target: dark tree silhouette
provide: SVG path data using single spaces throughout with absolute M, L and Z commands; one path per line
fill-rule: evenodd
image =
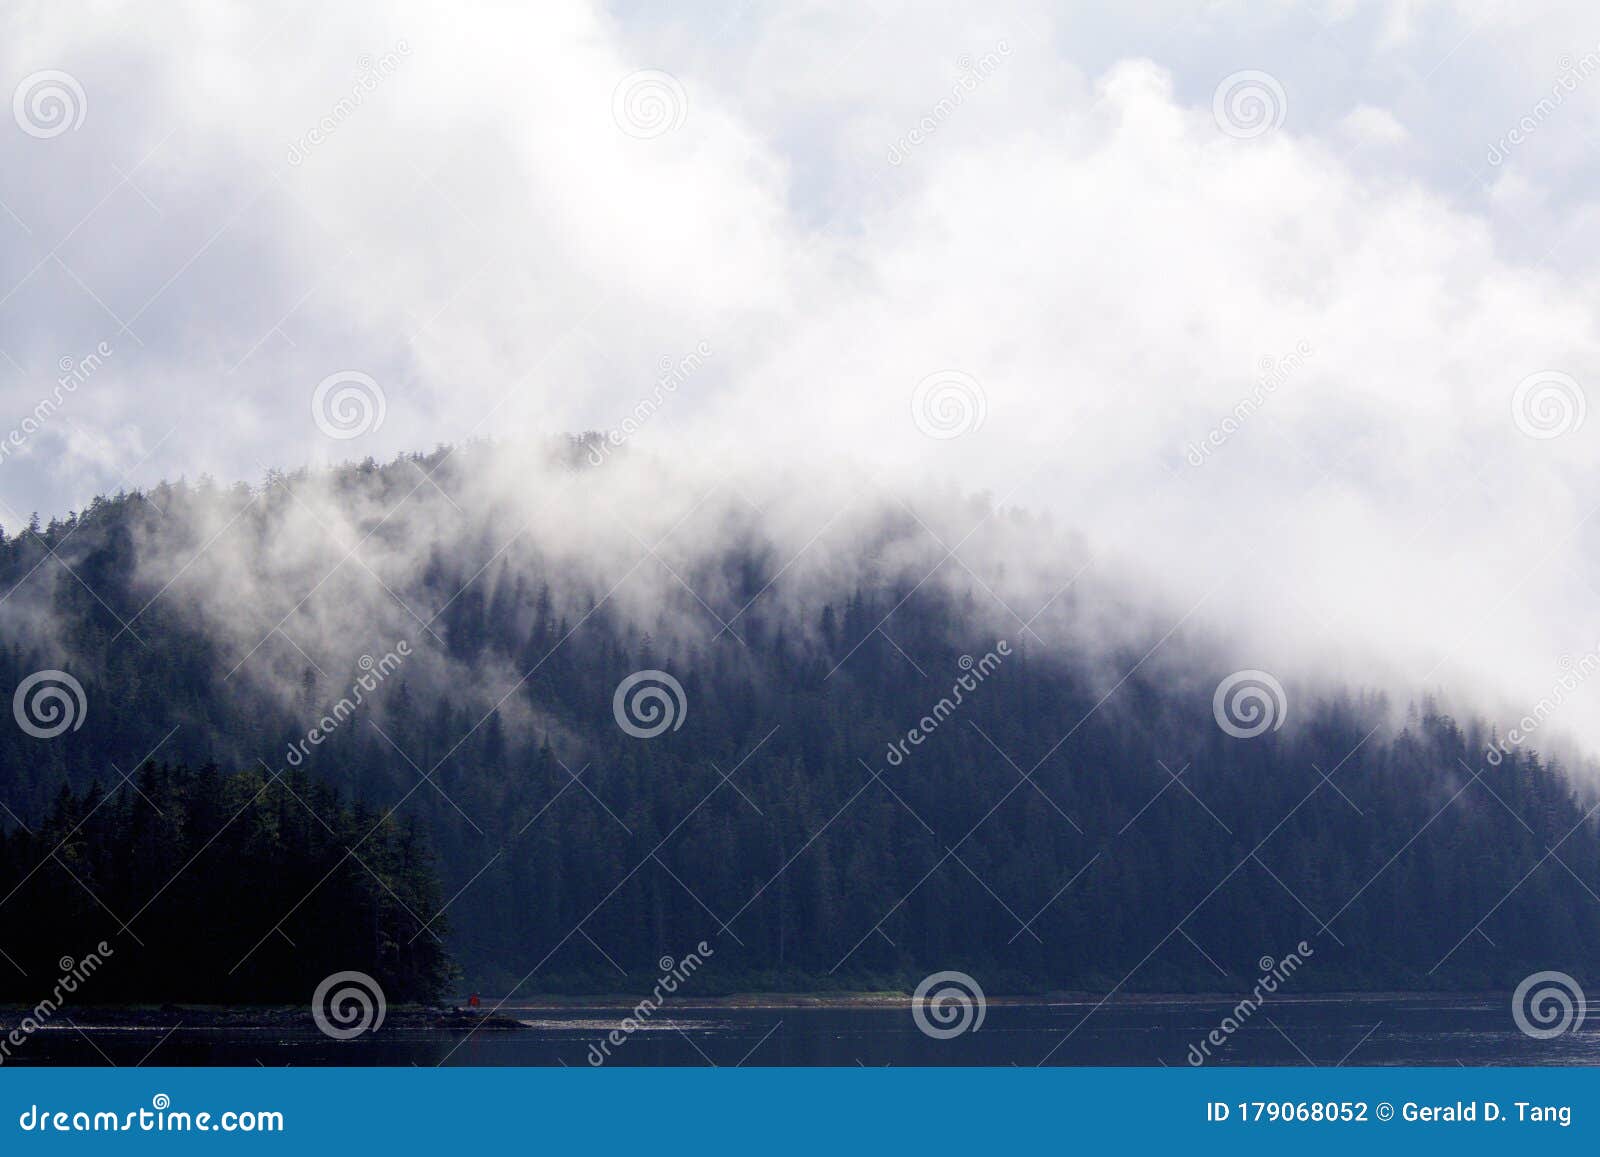
M 471 983 L 488 991 L 625 991 L 704 939 L 716 948 L 699 990 L 907 987 L 934 969 L 966 969 L 993 991 L 1228 989 L 1304 939 L 1316 943 L 1315 964 L 1296 975 L 1301 989 L 1505 987 L 1535 968 L 1577 971 L 1600 954 L 1600 834 L 1565 774 L 1526 749 L 1488 766 L 1486 726 L 1456 721 L 1425 702 L 1397 724 L 1382 699 L 1356 694 L 1297 704 L 1284 728 L 1247 741 L 1222 733 L 1211 715 L 1211 690 L 1226 671 L 1190 642 L 1137 667 L 1142 648 L 1089 658 L 1013 637 L 1010 654 L 935 732 L 895 764 L 886 753 L 949 692 L 964 653 L 979 657 L 996 643 L 959 597 L 886 581 L 780 611 L 759 595 L 783 563 L 756 541 L 685 575 L 751 602 L 733 637 L 646 631 L 612 613 L 602 590 L 574 603 L 572 578 L 528 556 L 513 570 L 484 524 L 481 549 L 436 550 L 403 591 L 413 606 L 445 609 L 419 644 L 467 664 L 527 673 L 496 713 L 466 688 L 428 684 L 402 668 L 359 717 L 310 751 L 301 771 L 266 782 L 330 689 L 308 676 L 287 703 L 250 690 L 192 608 L 169 596 L 153 602 L 138 543 L 196 510 L 242 511 L 239 534 L 260 514 L 238 494 L 182 484 L 115 498 L 0 544 L 0 589 L 10 589 L 57 549 L 84 581 L 57 584 L 52 613 L 93 705 L 85 727 L 48 741 L 0 727 L 0 800 L 35 832 L 11 824 L 1 863 L 14 895 L 0 904 L 2 946 L 30 971 L 127 921 L 148 948 L 131 954 L 121 993 L 142 998 L 303 999 L 306 982 L 338 967 L 364 967 L 419 997 L 440 989 L 445 958 L 424 925 L 438 909 L 421 834 L 435 851 L 450 919 L 449 944 Z M 612 717 L 612 691 L 644 666 L 673 671 L 691 704 L 684 727 L 645 741 L 622 732 Z M 388 510 L 438 458 L 340 471 L 336 484 L 371 510 Z M 230 776 L 154 766 L 124 786 L 114 768 L 162 743 L 162 759 L 259 769 Z M 0 639 L 0 694 L 60 657 Z M 396 815 L 346 859 L 367 829 L 392 807 Z M 143 646 L 115 637 L 134 615 Z M 1102 705 L 1108 677 L 1138 667 Z M 662 618 L 703 614 L 686 599 Z M 892 612 L 893 643 L 873 629 Z

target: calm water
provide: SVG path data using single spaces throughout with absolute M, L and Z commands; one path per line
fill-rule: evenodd
M 1220 1023 L 1233 1006 L 1221 1001 L 1185 998 L 1110 1004 L 990 1005 L 982 1028 L 948 1040 L 931 1039 L 916 1028 L 908 1008 L 665 1009 L 611 1052 L 608 1065 L 1036 1065 L 1126 1065 L 1186 1065 L 1189 1049 Z M 529 1009 L 508 1005 L 501 1011 L 527 1022 L 523 1030 L 466 1032 L 389 1026 L 350 1043 L 327 1040 L 308 1020 L 304 1029 L 205 1029 L 167 1024 L 136 1029 L 95 1025 L 92 1012 L 70 1024 L 56 1023 L 29 1039 L 6 1064 L 299 1065 L 588 1065 L 589 1048 L 618 1026 L 625 1010 L 610 1008 Z M 1543 1042 L 1518 1032 L 1505 999 L 1428 996 L 1278 1000 L 1262 1007 L 1208 1063 L 1274 1065 L 1600 1064 L 1600 1017 L 1577 1032 Z

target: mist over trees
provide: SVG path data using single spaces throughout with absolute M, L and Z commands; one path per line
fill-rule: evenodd
M 811 586 L 774 606 L 762 597 L 787 558 L 740 535 L 682 575 L 686 587 L 718 590 L 727 627 L 678 628 L 697 609 L 682 590 L 653 631 L 550 551 L 507 551 L 465 511 L 459 539 L 405 544 L 419 560 L 362 652 L 320 647 L 293 621 L 252 655 L 172 573 L 189 554 L 153 559 L 152 543 L 186 521 L 249 536 L 268 501 L 260 492 L 182 484 L 99 500 L 74 518 L 10 534 L 0 547 L 0 582 L 34 618 L 0 637 L 0 690 L 48 667 L 72 672 L 86 690 L 83 726 L 46 740 L 0 727 L 0 799 L 12 813 L 0 858 L 0 912 L 4 948 L 27 969 L 83 949 L 84 929 L 131 929 L 129 997 L 295 1000 L 333 968 L 363 968 L 423 997 L 447 988 L 445 950 L 484 992 L 628 992 L 703 939 L 715 946 L 695 991 L 904 988 L 940 968 L 968 971 L 990 992 L 1226 990 L 1305 939 L 1316 954 L 1293 982 L 1302 990 L 1501 987 L 1541 967 L 1574 970 L 1600 950 L 1600 830 L 1564 774 L 1524 749 L 1488 766 L 1484 725 L 1354 692 L 1296 701 L 1283 729 L 1239 740 L 1216 726 L 1210 691 L 1230 669 L 1189 644 L 1134 670 L 1145 646 L 1045 641 L 991 613 L 983 597 L 866 564 L 842 587 Z M 669 672 L 684 689 L 681 725 L 642 739 L 619 726 L 612 698 L 622 680 L 643 669 Z M 372 530 L 436 457 L 343 470 L 330 487 Z M 287 914 L 287 938 L 270 935 L 239 969 L 235 961 Z M 384 667 L 402 630 L 415 657 Z M 115 918 L 69 878 L 78 869 Z M 376 825 L 359 854 L 373 871 L 343 854 Z M 69 567 L 37 594 L 33 576 Z M 221 829 L 190 871 L 177 870 Z

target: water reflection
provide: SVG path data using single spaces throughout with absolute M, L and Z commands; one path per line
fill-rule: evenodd
M 664 1009 L 603 1051 L 605 1064 L 637 1066 L 729 1065 L 1049 1065 L 1186 1066 L 1194 1061 L 1197 1046 L 1234 1008 L 1230 1001 L 1184 998 L 1038 1004 L 991 1002 L 982 1028 L 951 1039 L 935 1040 L 917 1030 L 907 1006 L 690 1008 Z M 167 1023 L 136 1028 L 95 1022 L 93 1011 L 32 1036 L 7 1064 L 302 1065 L 587 1065 L 630 1010 L 622 1008 L 538 1008 L 507 1005 L 500 1011 L 523 1022 L 519 1030 L 460 1030 L 387 1025 L 375 1034 L 348 1043 L 327 1039 L 306 1020 L 305 1027 L 204 1027 Z M 1584 1065 L 1600 1063 L 1600 1030 L 1590 1027 L 1550 1040 L 1533 1040 L 1518 1031 L 1503 998 L 1448 996 L 1334 997 L 1274 1001 L 1261 1007 L 1203 1061 L 1210 1065 Z

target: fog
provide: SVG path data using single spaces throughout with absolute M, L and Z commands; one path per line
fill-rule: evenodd
M 754 540 L 782 572 L 762 600 L 798 605 L 878 576 L 972 593 L 984 630 L 1101 654 L 1199 640 L 1221 675 L 1259 667 L 1293 687 L 1376 686 L 1405 699 L 1436 692 L 1509 726 L 1600 646 L 1592 563 L 1597 423 L 1584 420 L 1599 345 L 1589 140 L 1600 108 L 1600 37 L 1584 8 L 1340 3 L 1317 8 L 989 6 L 879 15 L 845 5 L 792 15 L 696 8 L 309 6 L 174 5 L 160 14 L 107 4 L 89 16 L 25 4 L 0 18 L 0 74 L 17 97 L 0 149 L 0 419 L 12 433 L 0 470 L 0 523 L 81 508 L 96 494 L 203 475 L 260 485 L 270 472 L 494 440 L 406 492 L 336 495 L 321 474 L 273 479 L 256 502 L 189 504 L 143 546 L 148 583 L 209 622 L 244 678 L 287 687 L 307 657 L 332 670 L 403 635 L 424 644 L 437 607 L 411 606 L 407 586 L 434 555 L 492 562 L 485 583 L 532 552 L 565 568 L 573 617 L 593 599 L 667 637 L 737 633 L 743 596 L 716 560 Z M 1545 730 L 1600 744 L 1593 687 L 1579 683 Z M 47 633 L 48 567 L 2 604 L 18 629 Z M 600 467 L 551 462 L 552 439 L 602 430 Z M 521 671 L 458 671 L 491 702 Z

